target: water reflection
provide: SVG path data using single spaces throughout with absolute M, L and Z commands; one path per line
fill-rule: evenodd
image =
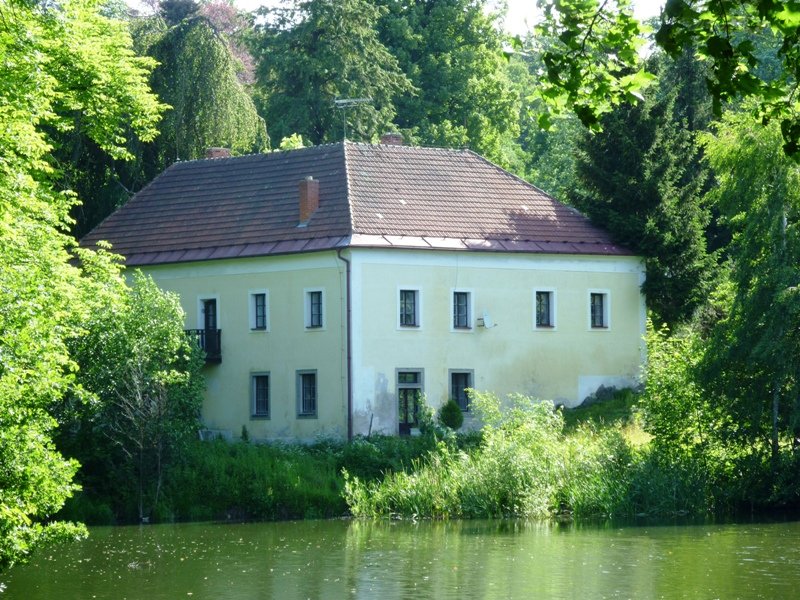
M 422 598 L 784 598 L 797 597 L 800 580 L 800 523 L 729 525 L 616 526 L 608 524 L 579 526 L 511 521 L 424 522 L 377 522 L 319 521 L 234 525 L 193 524 L 93 529 L 88 541 L 43 552 L 31 564 L 11 570 L 3 579 L 7 585 L 6 598 L 38 599 L 131 598 L 251 599 Z

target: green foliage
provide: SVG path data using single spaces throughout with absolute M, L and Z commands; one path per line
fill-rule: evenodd
M 376 4 L 388 8 L 377 25 L 381 41 L 397 60 L 400 68 L 417 90 L 416 94 L 398 93 L 393 100 L 397 110 L 395 122 L 412 143 L 450 147 L 467 146 L 504 167 L 513 166 L 509 148 L 519 131 L 517 123 L 519 100 L 505 72 L 506 58 L 503 51 L 503 39 L 496 12 L 491 12 L 487 0 L 453 0 L 446 2 L 419 2 L 412 0 L 379 0 Z
M 201 158 L 208 147 L 228 147 L 235 153 L 261 152 L 270 147 L 264 121 L 258 114 L 249 93 L 238 79 L 239 66 L 225 40 L 204 17 L 192 17 L 165 31 L 155 43 L 147 49 L 147 54 L 158 61 L 159 65 L 153 72 L 151 82 L 154 91 L 173 108 L 165 114 L 160 137 L 155 141 L 151 150 L 155 157 L 155 163 L 147 167 L 153 177 L 174 161 Z
M 753 98 L 755 122 L 779 122 L 784 152 L 790 156 L 800 156 L 800 119 L 797 115 L 795 103 L 796 74 L 800 68 L 800 12 L 794 6 L 779 2 L 739 2 L 735 0 L 702 0 L 691 3 L 675 0 L 666 2 L 654 43 L 675 58 L 687 50 L 695 52 L 708 66 L 707 87 L 711 96 L 714 115 L 720 116 L 724 104 L 735 98 Z M 554 113 L 567 108 L 573 109 L 586 126 L 595 127 L 600 123 L 600 116 L 621 102 L 631 100 L 647 80 L 636 51 L 644 41 L 645 30 L 632 18 L 629 1 L 601 2 L 597 0 L 572 0 L 553 2 L 542 0 L 546 21 L 537 29 L 542 35 L 559 40 L 560 44 L 545 55 L 548 83 L 540 94 Z M 753 37 L 762 35 L 767 29 L 779 40 L 768 53 L 754 43 Z
M 147 88 L 146 80 L 151 61 L 134 57 L 123 24 L 102 15 L 98 3 L 91 0 L 67 0 L 52 5 L 0 0 L 0 158 L 0 390 L 0 530 L 0 570 L 25 558 L 39 544 L 84 535 L 86 530 L 51 519 L 76 488 L 72 478 L 78 465 L 58 454 L 50 438 L 57 424 L 47 411 L 74 387 L 75 365 L 68 354 L 67 341 L 80 333 L 81 322 L 86 318 L 92 279 L 70 263 L 72 242 L 64 233 L 73 196 L 55 190 L 51 165 L 52 133 L 78 127 L 102 150 L 116 157 L 125 157 L 124 136 L 130 126 L 145 140 L 153 137 L 161 106 Z
M 452 399 L 451 399 L 444 403 L 440 409 L 438 418 L 441 424 L 453 430 L 457 430 L 462 426 L 464 418 L 462 411 L 458 404 Z
M 622 103 L 636 103 L 642 92 L 655 78 L 644 70 L 639 53 L 646 30 L 633 16 L 631 4 L 628 0 L 616 0 L 612 2 L 595 0 L 564 0 L 557 2 L 539 0 L 538 4 L 543 9 L 544 19 L 536 28 L 536 40 L 542 40 L 546 44 L 541 50 L 546 77 L 537 95 L 543 102 L 539 124 L 546 128 L 550 125 L 552 114 L 558 115 L 571 109 L 586 127 L 596 130 L 601 130 L 601 116 L 610 112 Z
M 216 441 L 208 443 L 196 441 L 187 446 L 181 456 L 168 470 L 161 510 L 162 514 L 178 520 L 253 519 L 271 520 L 278 519 L 335 517 L 343 515 L 346 508 L 340 492 L 342 484 L 335 455 L 316 453 L 301 446 L 261 445 Z
M 730 280 L 732 298 L 725 315 L 712 330 L 702 372 L 702 380 L 716 402 L 733 419 L 725 434 L 756 453 L 769 451 L 775 461 L 782 448 L 800 433 L 800 407 L 797 403 L 800 341 L 797 332 L 800 325 L 800 297 L 797 292 L 800 258 L 800 237 L 798 233 L 800 214 L 800 167 L 783 155 L 781 130 L 777 123 L 764 127 L 754 125 L 748 113 L 727 113 L 714 132 L 703 137 L 708 159 L 717 174 L 718 185 L 710 195 L 734 236 L 728 250 L 731 259 Z
M 706 251 L 705 228 L 709 220 L 709 210 L 702 204 L 700 193 L 707 177 L 696 169 L 699 151 L 691 136 L 673 116 L 674 95 L 670 94 L 657 100 L 649 97 L 642 105 L 621 107 L 603 118 L 604 132 L 594 135 L 585 134 L 583 149 L 577 153 L 577 171 L 578 187 L 570 194 L 572 203 L 584 212 L 598 225 L 609 231 L 616 242 L 629 248 L 645 258 L 647 277 L 643 287 L 649 307 L 658 321 L 674 324 L 686 319 L 705 298 L 713 260 Z
M 299 149 L 305 147 L 303 139 L 301 135 L 295 133 L 286 137 L 282 138 L 279 147 L 280 151 L 285 151 Z
M 177 296 L 162 292 L 150 278 L 136 271 L 131 278 L 132 287 L 127 287 L 123 279 L 112 280 L 105 289 L 98 290 L 91 316 L 84 325 L 84 334 L 72 341 L 71 353 L 80 368 L 76 379 L 89 398 L 69 405 L 62 416 L 66 426 L 58 441 L 65 452 L 79 459 L 83 465 L 81 477 L 96 493 L 111 489 L 136 501 L 138 518 L 149 517 L 160 499 L 164 469 L 197 434 L 203 382 L 200 370 L 202 366 L 199 349 L 193 347 L 183 331 L 184 316 Z
M 271 9 L 263 22 L 256 27 L 251 46 L 258 60 L 257 81 L 271 135 L 275 139 L 282 139 L 296 132 L 315 144 L 342 140 L 342 113 L 334 108 L 334 100 L 341 98 L 370 98 L 369 102 L 358 105 L 347 112 L 347 136 L 352 139 L 369 141 L 389 129 L 396 112 L 394 102 L 395 97 L 416 92 L 407 77 L 400 71 L 397 61 L 379 41 L 375 26 L 385 9 L 365 0 L 294 0 L 288 8 Z
M 509 406 L 501 408 L 501 401 L 493 395 L 476 392 L 471 399 L 473 409 L 477 411 L 485 425 L 481 448 L 469 455 L 441 441 L 423 463 L 417 462 L 412 473 L 401 472 L 388 474 L 381 483 L 366 483 L 346 473 L 345 496 L 354 516 L 400 515 L 445 518 L 502 516 L 520 516 L 541 517 L 547 514 L 554 495 L 555 473 L 560 469 L 559 448 L 562 419 L 549 403 L 538 403 L 519 395 L 509 397 Z

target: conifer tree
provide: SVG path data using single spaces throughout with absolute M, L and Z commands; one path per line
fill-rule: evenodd
M 603 133 L 587 136 L 577 158 L 578 189 L 572 194 L 571 201 L 598 225 L 608 230 L 616 241 L 645 258 L 647 278 L 643 288 L 649 307 L 657 321 L 672 325 L 689 317 L 705 296 L 712 260 L 706 250 L 704 230 L 709 220 L 708 210 L 702 205 L 700 193 L 706 177 L 695 170 L 698 152 L 692 136 L 673 116 L 674 95 L 669 95 L 658 100 L 651 98 L 641 105 L 620 107 L 603 118 Z

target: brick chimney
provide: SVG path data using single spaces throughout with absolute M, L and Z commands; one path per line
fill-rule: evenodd
M 227 158 L 231 157 L 231 153 L 230 149 L 226 148 L 218 147 L 211 147 L 206 150 L 206 159 L 223 158 Z
M 310 176 L 299 182 L 299 220 L 301 224 L 306 223 L 314 212 L 319 208 L 319 181 Z
M 401 133 L 397 132 L 387 132 L 380 138 L 380 143 L 384 145 L 394 145 L 403 146 L 403 137 Z

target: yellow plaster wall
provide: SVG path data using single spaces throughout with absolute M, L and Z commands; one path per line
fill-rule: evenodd
M 198 298 L 216 296 L 218 304 L 218 324 L 222 332 L 222 364 L 204 366 L 207 384 L 202 413 L 207 428 L 229 431 L 234 437 L 240 436 L 243 424 L 252 439 L 292 439 L 311 440 L 320 435 L 342 437 L 347 436 L 346 371 L 343 299 L 345 288 L 344 266 L 332 251 L 312 254 L 214 261 L 148 267 L 145 271 L 150 274 L 161 288 L 178 293 L 185 313 L 187 329 L 199 328 Z M 301 418 L 297 417 L 296 370 L 317 369 L 317 418 Z M 254 373 L 270 373 L 270 419 L 251 417 L 250 375 Z M 324 288 L 324 328 L 320 330 L 305 329 L 304 292 L 306 288 Z M 269 331 L 251 331 L 249 316 L 249 292 L 268 289 Z
M 424 389 L 428 403 L 437 408 L 449 397 L 449 370 L 474 370 L 474 387 L 504 395 L 514 391 L 574 406 L 600 385 L 631 385 L 637 381 L 643 356 L 644 302 L 639 288 L 644 274 L 638 258 L 531 256 L 421 251 L 353 251 L 356 306 L 364 310 L 354 311 L 355 342 L 354 431 L 363 432 L 372 418 L 372 430 L 396 431 L 396 370 L 407 368 L 424 368 Z M 496 325 L 491 329 L 475 326 L 467 332 L 451 330 L 451 304 L 453 288 L 472 290 L 472 311 L 476 317 L 487 311 Z M 398 288 L 419 287 L 421 296 L 422 327 L 416 329 L 397 328 Z M 556 327 L 551 330 L 534 329 L 534 290 L 539 287 L 556 290 Z M 589 328 L 589 294 L 591 289 L 608 290 L 610 301 L 610 328 L 604 329 Z

